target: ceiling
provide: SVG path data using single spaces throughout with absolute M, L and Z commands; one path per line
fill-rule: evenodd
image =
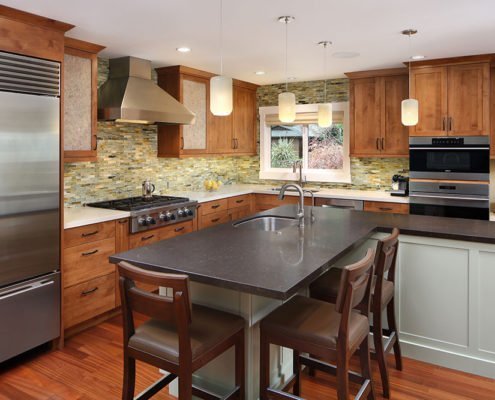
M 410 55 L 407 38 L 400 34 L 402 29 L 415 28 L 420 32 L 412 39 L 412 53 L 425 55 L 428 59 L 495 52 L 495 0 L 258 0 L 224 0 L 224 73 L 238 79 L 263 84 L 282 82 L 285 78 L 284 26 L 276 20 L 281 15 L 293 15 L 296 19 L 289 27 L 288 75 L 299 81 L 326 78 L 342 77 L 344 72 L 400 66 Z M 68 32 L 69 36 L 107 46 L 101 54 L 104 58 L 130 55 L 152 60 L 154 67 L 180 64 L 219 73 L 219 0 L 91 0 L 79 1 L 59 0 L 2 0 L 5 5 L 73 24 L 77 27 Z M 334 43 L 328 50 L 327 71 L 323 69 L 324 50 L 315 43 L 328 39 Z M 338 52 L 358 52 L 358 57 L 345 59 L 332 56 Z M 186 54 L 177 53 L 176 47 L 187 46 L 193 50 Z M 262 76 L 254 75 L 259 69 L 267 73 Z

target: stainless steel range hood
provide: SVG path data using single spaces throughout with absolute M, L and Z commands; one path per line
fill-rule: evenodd
M 195 114 L 158 86 L 151 79 L 151 61 L 132 57 L 109 59 L 109 79 L 98 89 L 98 120 L 114 120 L 120 122 L 142 123 L 191 124 L 195 123 Z

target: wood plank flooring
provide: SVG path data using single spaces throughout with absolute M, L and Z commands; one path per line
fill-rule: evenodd
M 0 365 L 0 400 L 104 400 L 121 399 L 122 355 L 121 343 L 122 337 L 120 316 L 87 330 L 68 340 L 63 351 L 51 351 L 40 349 L 18 359 Z M 443 368 L 405 358 L 403 372 L 390 368 L 391 380 L 392 400 L 495 400 L 495 380 L 488 379 Z M 336 399 L 334 378 L 318 372 L 315 378 L 304 376 L 302 384 L 302 393 L 305 398 L 331 400 Z M 160 376 L 155 368 L 138 363 L 137 391 L 141 391 Z M 373 363 L 377 394 L 382 394 L 376 362 Z M 156 400 L 174 400 L 165 389 L 152 399 Z M 379 395 L 378 400 L 384 399 Z

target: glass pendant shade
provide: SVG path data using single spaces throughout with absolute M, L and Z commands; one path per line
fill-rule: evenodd
M 417 125 L 419 118 L 419 104 L 418 100 L 414 99 L 407 99 L 402 101 L 401 106 L 401 121 L 404 126 L 413 126 Z
M 284 92 L 279 94 L 278 98 L 279 114 L 279 120 L 282 122 L 289 123 L 295 121 L 296 117 L 296 98 L 294 93 L 288 92 Z
M 233 109 L 233 83 L 232 78 L 220 75 L 211 78 L 210 83 L 210 110 L 214 116 L 227 116 L 231 114 Z
M 319 104 L 318 107 L 318 126 L 324 128 L 330 127 L 331 126 L 333 121 L 332 118 L 332 104 L 330 103 L 326 103 L 324 104 Z

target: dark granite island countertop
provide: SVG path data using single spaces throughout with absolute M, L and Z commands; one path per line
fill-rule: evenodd
M 127 261 L 146 269 L 187 274 L 194 281 L 276 299 L 286 300 L 303 287 L 307 286 L 338 259 L 364 242 L 373 232 L 388 231 L 393 227 L 398 227 L 402 234 L 406 234 L 495 244 L 495 222 L 423 216 L 373 213 L 368 212 L 315 207 L 316 222 L 309 222 L 310 208 L 306 207 L 305 231 L 300 231 L 297 227 L 284 229 L 279 232 L 268 232 L 251 229 L 237 228 L 228 223 L 125 252 L 110 257 L 111 262 Z M 295 216 L 295 206 L 283 206 L 257 215 Z

